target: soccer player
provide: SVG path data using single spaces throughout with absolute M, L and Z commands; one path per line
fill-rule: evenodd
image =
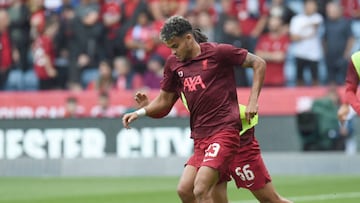
M 136 111 L 123 115 L 123 125 L 129 129 L 129 124 L 141 116 L 146 115 L 152 117 L 165 112 L 173 106 L 174 102 L 180 95 L 185 98 L 190 114 L 191 136 L 194 140 L 194 157 L 189 162 L 202 160 L 198 170 L 194 167 L 184 169 L 184 173 L 192 173 L 196 174 L 193 184 L 193 193 L 198 203 L 212 202 L 212 191 L 219 181 L 224 181 L 227 177 L 228 166 L 233 158 L 240 143 L 239 133 L 241 126 L 233 67 L 237 65 L 253 68 L 254 72 L 253 83 L 245 114 L 248 122 L 257 114 L 258 106 L 258 100 L 264 77 L 266 64 L 264 60 L 250 53 L 246 50 L 229 45 L 212 43 L 199 43 L 195 40 L 191 24 L 181 16 L 173 16 L 166 21 L 160 33 L 162 41 L 171 49 L 173 54 L 167 60 L 164 71 L 164 78 L 161 85 L 160 94 L 147 106 Z
M 350 110 L 349 105 L 353 108 L 358 115 L 360 115 L 360 101 L 356 94 L 359 82 L 360 72 L 360 51 L 358 51 L 353 54 L 352 53 L 351 59 L 348 66 L 348 69 L 346 77 L 345 90 L 345 100 L 342 106 L 339 108 L 338 113 L 338 117 L 341 123 L 343 123 L 346 121 Z
M 235 182 L 237 187 L 248 189 L 256 198 L 260 203 L 290 203 L 292 202 L 280 196 L 276 191 L 271 181 L 271 178 L 267 170 L 262 158 L 259 144 L 254 134 L 256 125 L 258 121 L 257 115 L 251 119 L 250 123 L 246 120 L 245 111 L 245 105 L 239 105 L 240 111 L 240 116 L 243 128 L 240 132 L 241 137 L 240 145 L 234 158 L 229 167 L 229 171 Z M 180 180 L 178 188 L 178 193 L 181 199 L 186 199 L 186 202 L 195 202 L 195 198 L 193 194 L 193 181 L 195 178 L 196 173 L 184 173 Z M 227 181 L 217 184 L 214 189 L 212 197 L 214 202 L 219 203 L 228 203 L 227 194 Z M 147 95 L 143 93 L 139 92 L 134 97 L 140 108 L 146 106 L 150 103 L 149 102 Z M 190 168 L 197 168 L 197 166 L 188 164 Z

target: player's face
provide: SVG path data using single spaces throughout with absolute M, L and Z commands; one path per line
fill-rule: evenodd
M 172 50 L 172 54 L 174 54 L 180 61 L 184 61 L 190 58 L 191 56 L 191 49 L 190 42 L 191 38 L 190 34 L 186 34 L 185 36 L 179 37 L 174 37 L 164 43 Z

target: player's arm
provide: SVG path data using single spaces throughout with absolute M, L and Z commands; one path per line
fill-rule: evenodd
M 160 90 L 160 94 L 148 105 L 134 112 L 128 113 L 123 116 L 123 120 L 122 121 L 125 128 L 130 128 L 129 124 L 141 116 L 157 117 L 158 115 L 171 109 L 175 102 L 174 101 L 176 97 L 177 99 L 177 94 L 173 92 L 167 92 L 163 90 Z
M 353 63 L 351 61 L 348 68 L 348 71 L 346 77 L 346 82 L 345 87 L 346 85 L 345 94 L 345 103 L 351 105 L 358 115 L 360 115 L 360 102 L 357 96 L 356 95 L 359 82 L 359 77 L 355 69 L 355 67 Z
M 249 98 L 248 103 L 246 110 L 246 117 L 248 121 L 256 115 L 258 110 L 258 99 L 263 83 L 265 75 L 266 63 L 262 58 L 251 53 L 248 53 L 242 65 L 242 67 L 250 67 L 252 68 L 254 73 L 253 76 L 253 82 Z
M 137 92 L 135 96 L 135 100 L 140 108 L 142 108 L 148 106 L 150 103 L 150 101 L 146 93 L 141 92 Z M 173 105 L 172 103 L 171 107 L 156 115 L 149 116 L 149 117 L 156 118 L 161 118 L 165 116 L 170 112 L 172 107 L 175 103 L 177 101 L 178 97 L 177 96 L 173 98 Z

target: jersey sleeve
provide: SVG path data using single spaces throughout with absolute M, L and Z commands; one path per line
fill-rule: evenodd
M 242 65 L 244 62 L 248 53 L 248 51 L 247 50 L 242 48 L 238 48 L 232 45 L 226 44 L 219 44 L 218 46 L 216 55 L 217 55 L 219 62 L 224 63 L 231 65 Z
M 349 65 L 346 77 L 346 81 L 345 98 L 346 103 L 350 104 L 357 113 L 358 114 L 360 115 L 360 102 L 356 95 L 357 90 L 359 81 L 359 77 L 355 69 L 354 63 L 350 62 Z
M 177 79 L 175 74 L 173 70 L 172 72 L 171 66 L 174 65 L 173 58 L 170 56 L 167 60 L 164 67 L 164 73 L 163 78 L 161 81 L 161 89 L 167 92 L 176 92 L 177 83 Z

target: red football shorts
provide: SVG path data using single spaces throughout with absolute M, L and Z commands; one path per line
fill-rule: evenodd
M 237 188 L 243 188 L 248 189 L 252 191 L 257 190 L 262 188 L 269 182 L 271 182 L 271 178 L 267 170 L 262 158 L 259 145 L 254 135 L 254 128 L 250 129 L 241 136 L 241 145 L 237 152 L 236 156 L 234 158 L 229 167 L 230 173 L 236 184 Z
M 198 169 L 202 166 L 207 166 L 216 169 L 219 173 L 219 182 L 229 181 L 231 180 L 229 176 L 228 169 L 229 164 L 233 161 L 234 156 L 240 146 L 240 138 L 238 130 L 227 130 L 218 132 L 211 136 L 194 140 L 194 153 L 189 159 L 186 164 L 196 167 Z

